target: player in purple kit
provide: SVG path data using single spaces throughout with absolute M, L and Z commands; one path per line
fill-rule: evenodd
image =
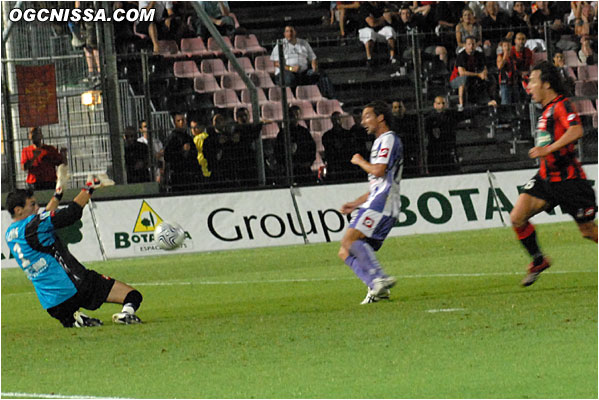
M 384 240 L 397 220 L 401 208 L 400 191 L 400 183 L 403 167 L 403 146 L 401 140 L 389 127 L 392 116 L 391 110 L 385 102 L 377 101 L 367 105 L 363 110 L 361 123 L 369 133 L 376 137 L 372 147 L 369 163 L 358 153 L 351 158 L 351 163 L 357 165 L 368 173 L 370 190 L 359 198 L 342 206 L 341 210 L 343 214 L 353 213 L 350 225 L 342 240 L 338 255 L 368 287 L 368 294 L 361 304 L 373 303 L 385 298 L 389 298 L 389 289 L 395 285 L 397 279 L 384 273 L 374 253 L 379 250 Z

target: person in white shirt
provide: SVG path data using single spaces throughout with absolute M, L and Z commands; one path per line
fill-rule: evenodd
M 293 26 L 286 26 L 284 33 L 283 53 L 285 58 L 285 62 L 284 81 L 286 86 L 293 88 L 299 85 L 315 84 L 318 80 L 318 65 L 317 58 L 310 45 L 306 40 L 298 39 L 296 31 Z M 279 64 L 279 54 L 278 47 L 275 46 L 270 57 L 276 66 L 275 76 L 278 83 L 278 77 L 280 73 Z

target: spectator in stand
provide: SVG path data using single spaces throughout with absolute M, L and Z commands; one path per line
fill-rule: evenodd
M 235 34 L 235 21 L 230 15 L 230 10 L 228 1 L 200 1 L 201 6 L 212 21 L 221 35 L 227 36 L 232 40 Z M 202 24 L 200 19 L 197 17 L 192 18 L 192 25 L 194 28 L 197 35 L 202 37 L 206 40 L 211 35 L 207 28 Z
M 502 39 L 512 40 L 514 33 L 510 28 L 510 22 L 508 16 L 504 12 L 500 11 L 497 2 L 493 1 L 487 1 L 485 6 L 486 12 L 486 16 L 481 21 L 481 25 L 483 32 L 484 41 L 483 46 L 486 57 L 495 57 L 498 44 Z
M 512 78 L 508 78 L 505 74 L 500 79 L 500 93 L 502 100 L 502 104 L 509 104 L 503 102 L 504 95 L 507 95 L 510 102 L 517 103 L 527 101 L 528 97 L 522 85 L 522 81 L 527 81 L 529 73 L 532 67 L 532 51 L 525 47 L 526 37 L 523 32 L 517 32 L 514 46 L 509 45 L 511 49 L 509 57 L 510 62 L 515 68 L 516 73 Z M 504 55 L 504 49 L 500 46 L 497 51 L 497 64 L 501 75 L 502 69 L 499 64 Z M 513 87 L 506 89 L 511 92 L 509 95 L 505 93 L 506 88 L 503 87 L 504 78 L 513 82 Z M 503 71 L 506 74 L 512 66 L 508 64 Z
M 521 32 L 525 34 L 527 38 L 531 36 L 531 29 L 530 16 L 524 2 L 520 1 L 516 1 L 513 3 L 512 14 L 510 20 L 510 24 L 515 33 Z
M 403 60 L 411 60 L 412 58 L 409 35 L 413 31 L 415 30 L 420 33 L 427 32 L 427 24 L 423 16 L 419 14 L 413 14 L 409 6 L 403 5 L 399 12 L 391 12 L 394 21 L 393 28 L 396 31 L 397 39 L 400 54 Z M 425 49 L 424 54 L 433 54 L 439 57 L 439 58 L 446 66 L 448 62 L 447 55 L 447 50 L 442 46 L 435 46 L 437 45 L 428 46 L 424 43 Z
M 346 180 L 355 176 L 357 171 L 355 165 L 351 164 L 351 159 L 354 153 L 355 145 L 349 130 L 344 129 L 341 124 L 341 113 L 335 110 L 331 115 L 332 128 L 324 133 L 322 137 L 322 143 L 324 148 L 324 152 L 321 156 L 327 167 L 326 181 L 333 182 Z
M 425 130 L 427 137 L 427 144 L 426 148 L 427 170 L 429 174 L 450 174 L 459 171 L 459 164 L 457 154 L 456 135 L 455 128 L 460 121 L 469 117 L 469 114 L 465 112 L 457 112 L 448 108 L 446 99 L 441 96 L 437 96 L 434 100 L 433 105 L 434 111 L 425 117 Z
M 563 90 L 564 88 L 565 93 L 563 94 L 569 97 L 574 94 L 575 86 L 575 82 L 574 78 L 570 75 L 569 70 L 565 63 L 565 58 L 563 52 L 559 50 L 555 50 L 553 58 L 553 64 L 557 69 L 562 80 Z
M 174 14 L 172 1 L 139 1 L 138 6 L 139 10 L 145 9 L 148 10 L 153 9 L 155 10 L 154 17 L 154 21 L 141 21 L 137 23 L 136 28 L 137 33 L 148 35 L 152 42 L 153 48 L 153 52 L 157 54 L 160 50 L 158 41 L 160 36 L 170 29 L 171 22 Z M 163 15 L 165 8 L 167 12 L 167 18 L 163 20 Z
M 32 144 L 22 149 L 21 158 L 21 165 L 24 171 L 27 171 L 26 183 L 28 188 L 34 190 L 39 190 L 54 189 L 56 184 L 56 167 L 61 164 L 66 162 L 66 148 L 61 148 L 59 153 L 56 147 L 44 144 L 42 130 L 38 127 L 34 127 L 29 130 L 28 136 Z
M 458 88 L 459 101 L 458 110 L 464 110 L 464 100 L 465 91 L 469 96 L 469 100 L 472 104 L 474 96 L 482 94 L 486 104 L 488 101 L 489 88 L 487 83 L 488 81 L 488 71 L 485 64 L 484 55 L 475 48 L 477 42 L 475 37 L 468 37 L 466 40 L 466 46 L 463 52 L 459 53 L 456 61 L 456 65 L 458 72 L 458 76 L 449 83 L 452 88 Z
M 597 48 L 597 45 L 592 43 L 591 39 L 587 36 L 582 36 L 580 40 L 581 44 L 581 48 L 578 53 L 578 57 L 581 63 L 588 65 L 597 65 L 598 62 L 597 57 L 597 53 L 592 49 Z
M 211 172 L 208 167 L 208 161 L 204 155 L 203 148 L 204 143 L 208 136 L 207 130 L 204 124 L 200 123 L 199 118 L 193 118 L 190 122 L 190 130 L 192 134 L 194 143 L 197 150 L 197 159 L 203 175 L 206 179 L 210 178 Z
M 549 8 L 548 2 L 544 1 L 535 1 L 537 9 L 531 16 L 530 20 L 532 27 L 533 38 L 545 40 L 543 24 L 547 21 L 551 23 L 550 28 L 551 29 L 552 41 L 558 47 L 564 50 L 569 50 L 563 46 L 571 47 L 566 41 L 562 43 L 560 38 L 563 33 L 567 33 L 567 27 L 563 22 L 563 15 L 560 15 Z
M 364 44 L 366 53 L 366 63 L 368 67 L 372 67 L 372 53 L 374 49 L 375 42 L 387 42 L 389 50 L 389 56 L 391 64 L 396 63 L 395 52 L 395 45 L 396 33 L 392 26 L 392 18 L 391 13 L 387 12 L 383 3 L 369 1 L 361 3 L 360 10 L 362 17 L 362 27 L 359 31 L 359 40 Z
M 88 71 L 88 76 L 82 80 L 84 84 L 100 85 L 100 64 L 95 22 L 89 22 L 83 22 L 79 24 L 80 33 L 81 37 L 85 43 L 83 49 L 85 54 Z M 94 7 L 91 3 L 76 1 L 75 4 L 75 8 L 80 8 L 85 9 Z
M 350 133 L 353 139 L 353 142 L 356 146 L 353 153 L 359 153 L 364 158 L 369 157 L 371 148 L 373 143 L 372 138 L 368 134 L 365 128 L 361 124 L 362 113 L 362 109 L 357 108 L 352 111 L 352 117 L 354 120 L 354 125 L 350 129 Z M 363 172 L 359 170 L 360 174 Z
M 224 187 L 231 183 L 232 179 L 230 175 L 230 169 L 236 166 L 230 164 L 229 151 L 229 140 L 225 118 L 221 113 L 214 113 L 212 120 L 212 125 L 206 129 L 208 135 L 203 144 L 203 152 L 204 156 L 207 161 L 210 172 L 210 181 L 212 187 Z
M 148 145 L 137 141 L 137 135 L 136 128 L 132 126 L 126 128 L 123 136 L 125 145 L 124 146 L 124 154 L 127 177 L 127 183 L 150 182 L 149 157 Z
M 278 161 L 279 165 L 285 165 L 285 157 L 286 151 L 290 151 L 292 164 L 294 182 L 299 183 L 310 183 L 315 181 L 311 168 L 316 158 L 316 145 L 308 129 L 299 124 L 301 116 L 301 109 L 297 106 L 289 106 L 289 129 L 290 139 L 289 148 L 285 150 L 285 135 L 282 129 L 278 132 L 276 139 L 276 152 L 279 159 Z
M 243 186 L 254 186 L 258 184 L 257 151 L 257 140 L 260 136 L 263 123 L 251 123 L 249 111 L 246 107 L 236 109 L 236 123 L 233 127 L 231 135 L 232 157 L 236 162 L 236 167 L 234 171 L 236 181 Z
M 175 112 L 173 116 L 175 127 L 167 139 L 164 151 L 164 157 L 166 165 L 166 174 L 168 178 L 168 182 L 171 186 L 173 191 L 183 191 L 196 189 L 201 172 L 197 160 L 197 150 L 192 138 L 187 131 L 187 121 L 184 112 Z
M 155 170 L 155 174 L 156 182 L 160 183 L 162 181 L 162 177 L 164 173 L 164 147 L 162 143 L 159 138 L 153 135 L 152 140 L 152 144 L 154 152 Z M 147 121 L 141 120 L 140 127 L 139 131 L 140 135 L 137 140 L 139 142 L 144 144 L 149 147 L 149 133 L 147 125 Z
M 350 2 L 344 1 L 338 1 L 337 4 L 337 8 L 339 15 L 339 21 L 340 35 L 343 40 L 346 37 L 346 20 L 349 20 L 352 26 L 357 25 L 358 21 L 359 11 L 360 5 L 360 1 L 354 1 Z M 347 43 L 342 40 L 341 45 L 345 45 Z
M 310 45 L 306 40 L 297 38 L 295 27 L 287 25 L 284 31 L 284 41 L 282 46 L 285 59 L 285 70 L 283 74 L 285 85 L 294 89 L 299 85 L 305 85 L 317 83 L 319 77 L 318 73 L 319 71 L 317 58 Z M 275 77 L 278 84 L 278 77 L 280 73 L 279 64 L 279 57 L 278 46 L 274 46 L 270 59 L 274 62 L 276 68 Z
M 505 39 L 500 42 L 498 48 L 497 61 L 496 61 L 499 72 L 498 76 L 501 102 L 502 105 L 505 105 L 518 102 L 519 96 L 515 97 L 518 92 L 518 86 L 521 82 L 518 78 L 518 71 L 516 67 L 515 62 L 512 57 L 512 48 L 511 43 Z
M 572 1 L 572 11 L 574 18 L 574 33 L 579 37 L 591 35 L 596 37 L 597 33 L 597 24 L 595 23 L 596 19 L 595 10 L 589 2 L 585 1 L 580 2 L 578 1 Z
M 475 48 L 482 50 L 482 30 L 481 25 L 475 22 L 474 13 L 470 8 L 465 8 L 462 12 L 462 17 L 460 23 L 456 27 L 456 43 L 457 41 L 456 53 L 462 52 L 465 47 L 467 37 L 471 37 L 475 38 Z
M 512 47 L 512 56 L 514 60 L 521 79 L 526 79 L 527 80 L 532 67 L 533 54 L 531 50 L 525 47 L 527 40 L 526 34 L 522 32 L 518 32 L 515 37 L 514 44 Z
M 435 32 L 439 38 L 440 42 L 439 43 L 444 45 L 449 51 L 454 52 L 456 45 L 456 36 L 455 31 L 456 25 L 460 23 L 460 19 L 464 8 L 464 2 L 440 1 L 433 10 L 435 14 L 434 17 L 438 24 L 435 30 Z
M 419 166 L 419 156 L 420 152 L 418 149 L 418 125 L 417 116 L 414 114 L 407 114 L 404 102 L 400 100 L 392 101 L 391 112 L 392 110 L 392 118 L 390 122 L 390 129 L 397 134 L 400 138 L 404 147 L 404 172 L 407 174 L 417 173 Z

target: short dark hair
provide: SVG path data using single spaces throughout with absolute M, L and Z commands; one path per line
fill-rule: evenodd
M 552 90 L 553 90 L 558 94 L 565 94 L 565 88 L 560 74 L 558 70 L 551 62 L 547 61 L 541 61 L 534 66 L 531 72 L 536 70 L 540 71 L 540 78 L 541 82 L 548 82 Z
M 375 101 L 366 105 L 364 108 L 372 108 L 375 115 L 377 116 L 382 115 L 384 116 L 384 120 L 389 128 L 392 120 L 393 122 L 393 117 L 391 109 L 388 104 L 382 101 Z
M 16 190 L 8 194 L 6 200 L 5 204 L 5 208 L 8 210 L 13 218 L 16 206 L 25 207 L 27 199 L 32 197 L 34 193 L 32 189 L 16 189 Z
M 464 43 L 468 40 L 470 39 L 474 41 L 475 43 L 477 42 L 477 38 L 475 36 L 469 35 L 471 36 L 467 36 L 464 40 Z

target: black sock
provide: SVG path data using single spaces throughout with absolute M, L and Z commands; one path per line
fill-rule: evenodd
M 143 298 L 140 292 L 134 289 L 128 293 L 123 302 L 124 305 L 131 305 L 131 308 L 132 306 L 136 312 L 139 307 L 143 299 Z

